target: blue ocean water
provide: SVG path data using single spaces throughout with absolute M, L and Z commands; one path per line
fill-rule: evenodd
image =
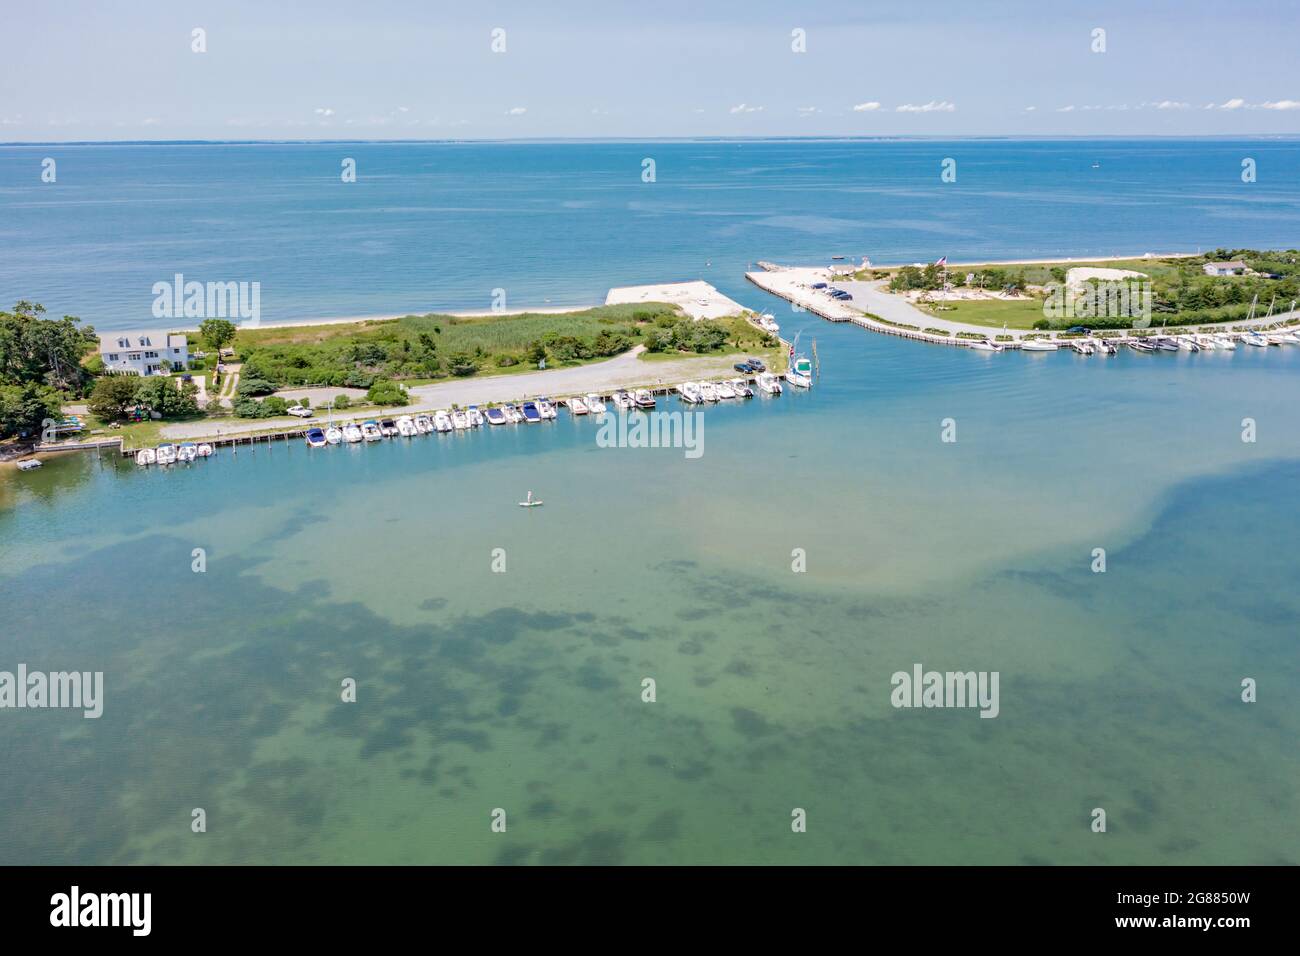
M 151 325 L 152 285 L 181 273 L 191 280 L 261 282 L 263 321 L 490 308 L 494 289 L 506 289 L 508 307 L 598 304 L 611 286 L 704 278 L 743 303 L 756 301 L 742 274 L 758 259 L 817 264 L 834 255 L 867 256 L 882 262 L 1127 254 L 1227 246 L 1294 247 L 1300 234 L 1300 142 L 1293 140 L 1104 140 L 719 141 L 566 143 L 50 145 L 0 147 L 0 301 L 37 300 L 54 314 L 74 314 L 104 330 Z M 57 162 L 57 183 L 41 182 L 41 160 Z M 1242 159 L 1256 161 L 1257 182 L 1241 182 Z M 941 163 L 956 159 L 957 181 L 940 182 Z M 341 182 L 342 161 L 356 160 L 357 182 Z M 643 160 L 654 159 L 655 182 L 642 182 Z
M 98 323 L 143 324 L 151 283 L 171 275 L 263 281 L 269 318 L 480 306 L 485 285 L 505 285 L 518 304 L 596 301 L 610 284 L 704 276 L 817 343 L 823 373 L 815 389 L 706 409 L 703 452 L 600 447 L 591 418 L 318 450 L 282 443 L 164 470 L 92 455 L 60 455 L 35 472 L 0 469 L 0 590 L 6 610 L 0 667 L 104 672 L 104 715 L 8 710 L 0 721 L 0 863 L 1293 863 L 1300 862 L 1296 541 L 1300 540 L 1299 346 L 1153 355 L 992 354 L 924 346 L 791 312 L 739 278 L 748 259 L 999 257 L 1296 244 L 1295 146 L 1283 143 L 754 143 L 449 146 L 84 147 L 62 152 L 55 198 L 12 180 L 44 151 L 4 149 L 3 289 Z M 1001 674 L 1000 714 L 892 708 L 890 675 L 914 667 Z M 340 153 L 359 158 L 356 190 L 333 181 Z M 938 187 L 939 159 L 958 156 L 960 188 Z M 1242 150 L 1259 159 L 1260 183 L 1235 179 Z M 640 184 L 640 159 L 653 150 L 659 182 Z M 807 833 L 791 831 L 792 808 L 807 811 Z M 508 832 L 490 830 L 493 809 L 508 811 Z M 1109 815 L 1105 835 L 1089 828 L 1096 807 Z M 340 699 L 343 678 L 357 680 L 356 703 Z M 1259 683 L 1256 703 L 1240 700 L 1245 678 Z M 196 807 L 207 811 L 207 833 L 189 828 Z M 91 297 L 106 313 L 61 304 Z M 545 508 L 515 506 L 531 488 Z

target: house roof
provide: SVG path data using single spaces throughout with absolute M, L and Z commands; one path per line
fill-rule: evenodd
M 99 334 L 100 353 L 125 350 L 168 348 L 179 348 L 187 346 L 187 338 L 184 334 L 167 332 L 162 330 L 132 330 L 104 333 Z M 124 339 L 129 343 L 124 346 L 120 343 Z M 147 344 L 142 340 L 147 340 Z
M 1226 262 L 1214 262 L 1206 263 L 1207 267 L 1237 269 L 1246 269 L 1246 264 L 1241 261 L 1228 261 Z

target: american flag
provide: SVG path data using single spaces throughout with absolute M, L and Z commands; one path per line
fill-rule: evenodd
M 946 255 L 935 262 L 935 266 L 939 267 L 943 267 L 947 265 Z

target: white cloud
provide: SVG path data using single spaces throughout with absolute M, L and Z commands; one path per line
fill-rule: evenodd
M 524 115 L 527 111 L 527 107 L 517 106 L 506 111 L 505 115 L 510 116 L 515 116 Z
M 744 103 L 731 107 L 729 111 L 731 114 L 746 113 L 760 112 L 764 110 L 764 106 L 749 106 Z
M 1190 108 L 1190 104 L 1183 102 L 1165 100 L 1148 104 L 1158 110 L 1185 110 Z
M 315 114 L 323 117 L 329 117 L 334 115 L 334 109 L 326 107 L 324 108 L 316 108 L 314 111 Z
M 1300 101 L 1292 100 L 1280 100 L 1276 101 L 1267 101 L 1258 105 L 1256 108 L 1274 110 L 1300 110 Z
M 1072 112 L 1077 108 L 1073 105 L 1067 105 L 1056 109 L 1056 112 Z
M 955 111 L 955 105 L 947 101 L 932 101 L 921 105 L 907 104 L 901 105 L 896 108 L 896 112 L 951 112 Z
M 880 110 L 881 104 L 875 101 L 870 101 L 857 104 L 853 106 L 853 110 L 859 112 L 865 112 Z
M 146 126 L 152 126 L 160 124 L 161 120 L 156 117 L 149 117 L 141 120 L 141 125 Z
M 1233 110 L 1241 108 L 1245 105 L 1245 101 L 1240 98 L 1234 98 L 1226 101 L 1218 106 L 1217 108 L 1223 110 Z
M 804 107 L 798 107 L 797 112 L 804 115 L 808 115 L 821 112 L 819 108 L 815 106 L 806 106 Z
M 1024 112 L 1033 112 L 1037 110 L 1037 106 L 1029 106 L 1025 108 Z

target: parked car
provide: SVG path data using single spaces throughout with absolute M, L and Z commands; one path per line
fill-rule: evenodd
M 753 371 L 760 372 L 766 371 L 765 363 L 760 360 L 759 358 L 746 358 L 746 363 L 750 366 Z
M 307 418 L 311 417 L 312 413 L 311 409 L 300 405 L 295 405 L 290 407 L 286 410 L 288 414 L 303 418 Z
M 733 367 L 735 370 L 743 374 L 750 374 L 756 371 L 750 363 L 746 362 L 736 363 Z
M 813 289 L 824 289 L 828 288 L 828 284 L 824 282 L 819 282 L 811 285 L 810 288 Z

